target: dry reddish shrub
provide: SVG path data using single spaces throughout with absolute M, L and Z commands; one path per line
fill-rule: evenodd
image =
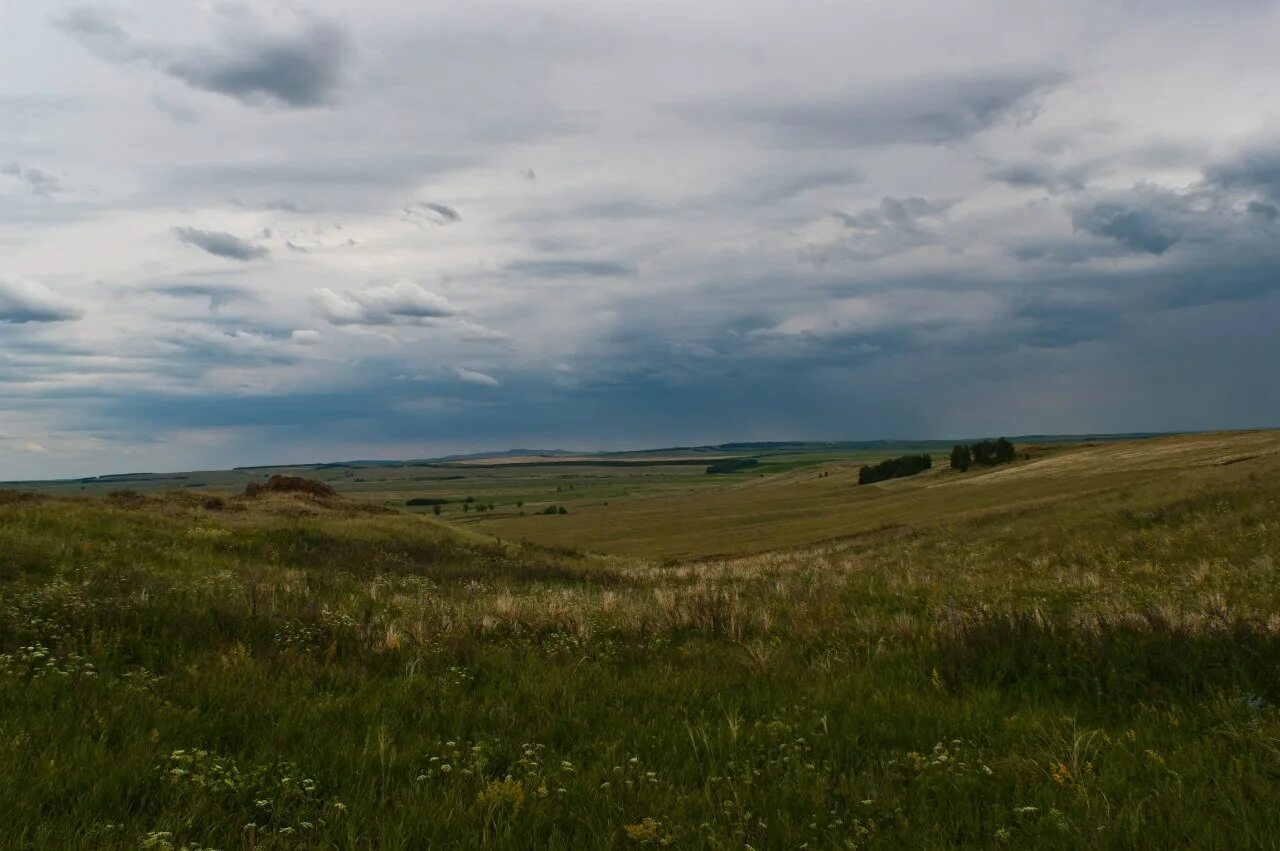
M 336 497 L 337 493 L 335 489 L 326 483 L 301 477 L 281 475 L 272 475 L 264 485 L 252 481 L 246 485 L 245 495 L 251 497 L 258 496 L 265 493 L 301 493 L 321 498 Z

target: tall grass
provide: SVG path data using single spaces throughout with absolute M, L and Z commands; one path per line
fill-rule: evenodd
M 422 517 L 284 497 L 209 503 L 189 494 L 92 500 L 0 498 L 0 846 L 19 848 L 631 848 L 1274 847 L 1280 812 L 1270 804 L 1280 787 L 1280 476 L 1266 475 L 1189 494 L 1148 487 L 1072 505 L 1021 509 L 939 528 L 886 530 L 840 543 L 744 558 L 671 565 L 584 555 L 461 535 Z

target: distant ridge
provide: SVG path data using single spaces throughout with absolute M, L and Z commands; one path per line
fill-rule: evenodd
M 628 450 L 571 450 L 555 448 L 531 449 L 518 448 L 457 454 L 420 459 L 394 460 L 367 459 L 303 463 L 290 463 L 236 466 L 230 470 L 245 473 L 272 470 L 317 470 L 351 467 L 425 467 L 488 459 L 515 458 L 571 458 L 577 456 L 590 456 L 598 459 L 627 458 L 641 459 L 658 454 L 685 453 L 697 454 L 775 452 L 825 450 L 849 450 L 895 448 L 925 450 L 948 449 L 957 443 L 969 443 L 992 435 L 977 437 L 921 440 L 882 439 L 850 441 L 844 440 L 746 441 Z M 1004 435 L 1013 442 L 1027 444 L 1108 442 L 1166 437 L 1191 432 L 1136 432 L 1119 433 Z M 31 479 L 0 482 L 6 485 L 71 484 L 144 482 L 153 479 L 188 479 L 186 473 L 170 473 L 117 473 L 90 477 L 40 480 Z M 534 463 L 526 460 L 517 463 L 523 465 Z

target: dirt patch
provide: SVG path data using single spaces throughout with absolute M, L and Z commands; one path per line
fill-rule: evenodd
M 334 488 L 326 483 L 301 477 L 281 475 L 277 474 L 271 476 L 266 483 L 251 482 L 247 484 L 244 492 L 246 497 L 254 497 L 269 493 L 298 493 L 320 498 L 336 498 L 338 494 Z

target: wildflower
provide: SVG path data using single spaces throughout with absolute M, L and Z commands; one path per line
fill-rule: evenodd
M 637 823 L 624 825 L 624 830 L 629 840 L 642 844 L 657 843 L 668 844 L 675 839 L 670 834 L 664 835 L 660 823 L 649 816 Z
M 523 805 L 525 798 L 525 791 L 521 783 L 509 776 L 504 779 L 491 781 L 488 785 L 477 794 L 477 803 L 491 810 L 505 807 L 514 812 L 519 810 Z

